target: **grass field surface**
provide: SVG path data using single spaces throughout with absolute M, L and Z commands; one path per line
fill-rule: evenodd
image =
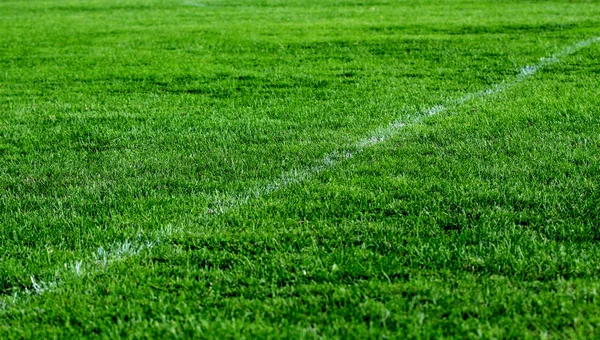
M 204 0 L 124 0 L 0 1 L 0 338 L 594 338 L 600 335 L 600 5 L 597 1 Z

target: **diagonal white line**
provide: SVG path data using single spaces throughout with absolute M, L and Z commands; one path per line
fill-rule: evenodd
M 436 106 L 415 115 L 397 119 L 385 126 L 379 128 L 346 149 L 336 150 L 326 155 L 311 167 L 285 172 L 280 177 L 265 185 L 255 187 L 243 193 L 231 195 L 221 194 L 215 195 L 210 205 L 212 210 L 205 213 L 206 217 L 223 214 L 247 203 L 251 200 L 260 198 L 306 180 L 326 170 L 334 167 L 344 160 L 349 159 L 369 148 L 381 143 L 399 134 L 405 127 L 418 124 L 425 119 L 482 96 L 501 92 L 517 84 L 546 66 L 560 62 L 562 58 L 600 41 L 600 36 L 578 42 L 549 57 L 543 58 L 536 64 L 523 67 L 518 75 L 508 82 L 499 83 L 485 90 L 469 94 L 450 102 L 445 106 Z M 147 250 L 152 249 L 154 245 L 176 233 L 182 233 L 182 229 L 169 225 L 164 228 L 152 233 L 153 241 L 138 239 L 114 244 L 106 249 L 101 247 L 89 259 L 76 261 L 56 271 L 56 276 L 62 281 L 67 281 L 105 271 L 108 265 L 140 254 Z M 55 289 L 58 285 L 58 281 L 48 282 L 37 281 L 34 276 L 31 276 L 32 285 L 27 289 L 15 291 L 12 296 L 0 297 L 0 312 L 8 308 L 25 302 L 33 296 L 44 294 Z
M 260 198 L 290 186 L 304 181 L 322 172 L 335 166 L 344 160 L 352 158 L 366 149 L 381 143 L 399 134 L 405 127 L 418 124 L 425 119 L 482 96 L 496 94 L 512 87 L 531 76 L 545 67 L 560 62 L 563 57 L 573 54 L 583 48 L 591 45 L 600 41 L 600 37 L 584 40 L 567 47 L 551 56 L 542 58 L 535 64 L 521 68 L 520 73 L 508 82 L 499 83 L 485 90 L 468 94 L 450 102 L 445 106 L 435 106 L 418 114 L 397 119 L 385 126 L 377 128 L 354 144 L 345 149 L 336 150 L 326 155 L 312 166 L 307 168 L 295 169 L 284 173 L 278 178 L 265 185 L 257 186 L 242 193 L 232 194 L 217 193 L 209 204 L 207 214 L 224 214 L 231 210 L 246 204 L 251 200 Z

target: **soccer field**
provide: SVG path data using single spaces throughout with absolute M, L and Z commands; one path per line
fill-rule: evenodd
M 0 0 L 0 339 L 21 338 L 596 338 L 600 335 L 600 2 L 592 1 L 218 0 Z

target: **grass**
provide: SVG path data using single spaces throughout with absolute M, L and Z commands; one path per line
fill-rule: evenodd
M 275 1 L 0 1 L 0 338 L 163 337 L 242 338 L 422 338 L 597 337 L 600 330 L 600 245 L 600 120 L 598 42 L 579 49 L 518 82 L 520 70 L 579 42 L 600 36 L 600 5 L 593 1 Z M 364 148 L 356 146 L 394 121 L 407 124 L 382 140 Z M 503 91 L 457 102 L 461 98 L 498 85 L 509 84 Z M 432 117 L 422 113 L 439 106 L 447 108 Z

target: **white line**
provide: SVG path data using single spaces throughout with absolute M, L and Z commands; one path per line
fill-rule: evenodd
M 166 227 L 150 233 L 150 235 L 138 235 L 134 240 L 126 240 L 122 242 L 117 242 L 107 247 L 100 247 L 88 257 L 82 260 L 77 260 L 70 263 L 65 263 L 64 267 L 56 271 L 55 276 L 55 280 L 47 282 L 37 279 L 32 275 L 30 278 L 31 282 L 31 286 L 14 292 L 11 296 L 6 296 L 0 297 L 0 312 L 8 308 L 25 302 L 33 297 L 45 294 L 56 290 L 62 284 L 66 283 L 99 273 L 107 270 L 110 264 L 122 261 L 141 254 L 145 251 L 149 251 L 163 240 L 177 233 L 181 233 L 182 229 L 174 228 L 171 224 Z
M 559 62 L 564 57 L 575 53 L 581 49 L 600 41 L 600 37 L 584 40 L 570 46 L 549 57 L 541 58 L 538 63 L 521 68 L 520 73 L 509 82 L 503 82 L 495 85 L 485 90 L 469 94 L 452 101 L 445 106 L 435 106 L 416 115 L 397 119 L 386 126 L 378 128 L 346 149 L 334 151 L 325 155 L 322 159 L 316 162 L 312 167 L 292 170 L 284 173 L 277 179 L 265 185 L 255 187 L 243 193 L 225 195 L 218 192 L 208 207 L 207 214 L 224 214 L 231 210 L 244 205 L 251 200 L 260 198 L 290 186 L 304 181 L 336 165 L 344 160 L 349 159 L 369 148 L 381 143 L 397 135 L 404 127 L 416 125 L 428 117 L 433 116 L 471 100 L 487 95 L 493 95 L 514 86 L 543 68 Z
M 223 214 L 247 203 L 251 200 L 259 198 L 306 180 L 322 172 L 335 166 L 344 160 L 352 158 L 366 149 L 379 144 L 397 135 L 405 127 L 415 125 L 428 117 L 433 116 L 471 100 L 486 95 L 490 95 L 501 92 L 513 86 L 527 78 L 546 66 L 560 62 L 561 58 L 575 53 L 581 49 L 600 41 L 600 36 L 576 43 L 549 57 L 543 58 L 536 64 L 523 67 L 518 75 L 509 82 L 504 82 L 497 84 L 486 90 L 468 94 L 458 99 L 452 101 L 445 106 L 435 106 L 416 115 L 397 119 L 386 126 L 378 128 L 346 149 L 334 151 L 326 155 L 312 167 L 285 172 L 277 179 L 266 185 L 255 187 L 241 194 L 228 195 L 219 193 L 215 194 L 214 198 L 205 216 Z M 140 234 L 135 241 L 127 241 L 114 244 L 106 249 L 101 247 L 85 260 L 79 260 L 69 264 L 65 264 L 65 269 L 56 271 L 56 280 L 48 283 L 37 280 L 31 275 L 32 285 L 9 296 L 0 297 L 0 311 L 23 302 L 36 295 L 41 295 L 52 291 L 62 283 L 87 275 L 92 275 L 106 270 L 110 263 L 119 262 L 130 257 L 138 255 L 143 251 L 152 249 L 154 245 L 184 230 L 168 226 L 149 235 L 153 241 L 144 240 Z

